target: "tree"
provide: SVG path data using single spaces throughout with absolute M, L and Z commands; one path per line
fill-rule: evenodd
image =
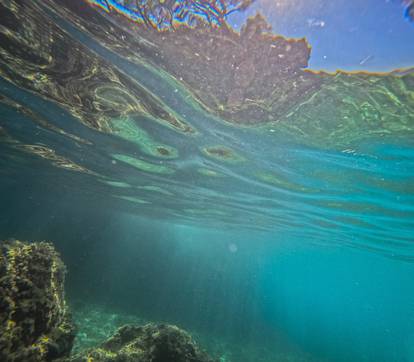
M 168 29 L 173 29 L 180 24 L 184 23 L 190 26 L 195 26 L 204 24 L 213 27 L 219 27 L 225 25 L 227 16 L 235 12 L 244 10 L 250 6 L 254 0 L 160 0 L 124 0 L 123 5 L 131 11 L 133 11 L 138 18 L 142 19 L 143 23 L 148 27 L 161 30 Z

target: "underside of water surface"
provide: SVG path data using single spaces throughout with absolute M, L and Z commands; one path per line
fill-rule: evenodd
M 296 28 L 289 34 L 276 35 L 264 15 L 281 14 L 280 26 L 297 21 L 303 11 L 311 39 L 315 28 L 331 31 L 325 20 L 310 14 L 323 14 L 324 8 L 337 15 L 337 27 L 355 33 L 353 16 L 360 28 L 380 27 L 381 17 L 371 17 L 360 2 L 335 1 L 338 10 L 321 0 L 291 2 L 230 1 L 0 0 L 0 240 L 51 241 L 66 266 L 66 305 L 53 278 L 50 295 L 62 316 L 67 303 L 76 329 L 71 354 L 74 358 L 106 341 L 124 324 L 151 326 L 139 332 L 146 334 L 154 322 L 175 325 L 185 330 L 215 360 L 222 362 L 321 361 L 355 361 L 414 362 L 414 131 L 414 59 L 406 67 L 378 72 L 363 67 L 377 59 L 368 53 L 350 70 L 327 71 L 312 68 L 314 45 Z M 11 313 L 0 318 L 1 327 L 14 342 L 7 344 L 0 335 L 0 356 L 8 356 L 1 348 L 17 349 L 17 335 L 10 332 L 20 324 L 10 293 L 18 290 L 18 258 L 37 248 L 6 243 L 0 263 L 0 294 Z M 383 17 L 407 30 L 396 38 L 414 37 L 412 1 L 382 3 L 375 11 L 391 8 Z M 43 355 L 50 327 L 31 345 Z M 414 58 L 412 44 L 401 42 L 395 54 Z M 378 43 L 388 41 L 392 28 L 377 33 Z M 89 354 L 84 361 L 106 361 Z M 340 39 L 334 38 L 331 45 L 339 48 Z M 353 53 L 344 40 L 347 56 Z M 52 277 L 57 264 L 51 264 Z

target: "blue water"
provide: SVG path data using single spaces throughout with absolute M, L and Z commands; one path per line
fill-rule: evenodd
M 154 317 L 171 318 L 191 328 L 244 344 L 283 349 L 277 345 L 291 343 L 301 350 L 328 361 L 413 361 L 413 346 L 414 294 L 411 287 L 414 269 L 412 264 L 385 258 L 372 253 L 339 246 L 312 246 L 304 240 L 286 237 L 282 235 L 249 233 L 242 231 L 217 232 L 194 228 L 176 226 L 150 251 L 142 250 L 131 235 L 121 237 L 124 241 L 116 246 L 110 271 L 119 270 L 122 277 L 115 282 L 125 287 L 125 279 L 137 278 L 126 283 L 132 288 L 127 292 L 114 285 L 114 294 L 125 296 L 125 300 L 136 301 L 143 290 L 149 300 L 136 303 Z M 143 252 L 148 264 L 143 270 L 135 264 L 143 260 L 139 256 Z M 124 230 L 134 229 L 134 226 L 123 226 Z M 131 256 L 125 259 L 125 252 Z
M 306 356 L 292 360 L 340 361 L 413 361 L 414 311 L 414 294 L 411 283 L 414 273 L 414 264 L 370 251 L 334 243 L 316 244 L 300 238 L 275 232 L 255 232 L 244 230 L 214 230 L 200 227 L 174 225 L 145 220 L 130 215 L 98 212 L 84 204 L 79 211 L 79 204 L 69 207 L 66 200 L 61 206 L 56 199 L 55 212 L 45 225 L 44 218 L 52 214 L 36 207 L 37 217 L 21 212 L 25 222 L 2 224 L 2 231 L 21 238 L 54 239 L 68 266 L 68 293 L 71 299 L 104 305 L 152 320 L 172 322 L 195 332 L 212 351 L 217 341 L 240 352 L 237 361 L 272 361 L 281 351 L 285 356 Z

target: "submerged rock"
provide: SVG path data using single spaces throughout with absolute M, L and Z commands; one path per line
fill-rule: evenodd
M 45 361 L 51 361 L 60 357 L 68 356 L 72 347 L 74 338 L 74 329 L 69 316 L 64 297 L 65 267 L 53 245 L 45 242 L 27 244 L 19 241 L 1 242 L 0 250 L 0 361 L 30 362 Z
M 45 242 L 27 243 L 16 240 L 0 243 L 0 362 L 46 362 L 50 361 L 71 362 L 118 362 L 214 362 L 211 358 L 197 346 L 188 333 L 175 326 L 162 324 L 149 324 L 142 326 L 127 325 L 122 327 L 111 337 L 99 346 L 69 358 L 74 341 L 75 331 L 65 301 L 64 291 L 65 267 L 53 245 Z
M 110 338 L 98 347 L 79 354 L 65 361 L 66 362 L 173 362 L 211 362 L 215 361 L 199 348 L 188 333 L 172 325 L 150 323 L 143 326 L 137 326 L 127 325 L 122 327 Z

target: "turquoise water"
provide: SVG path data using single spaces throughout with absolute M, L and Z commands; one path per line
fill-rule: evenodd
M 124 322 L 159 321 L 174 323 L 189 330 L 210 353 L 222 361 L 252 362 L 261 361 L 414 361 L 414 243 L 414 74 L 412 68 L 384 74 L 339 72 L 334 74 L 305 71 L 308 47 L 303 41 L 271 40 L 273 47 L 287 50 L 275 68 L 259 66 L 264 53 L 260 48 L 254 61 L 247 61 L 227 80 L 226 52 L 208 66 L 199 59 L 213 54 L 221 36 L 248 57 L 255 53 L 251 45 L 267 41 L 261 34 L 250 43 L 235 35 L 201 32 L 196 35 L 216 37 L 212 49 L 181 35 L 164 42 L 159 33 L 143 30 L 123 13 L 107 12 L 84 1 L 48 1 L 1 1 L 0 86 L 0 239 L 53 240 L 68 269 L 66 294 L 80 328 L 76 349 L 101 341 Z M 177 40 L 182 48 L 169 46 Z M 265 83 L 274 76 L 275 84 Z

